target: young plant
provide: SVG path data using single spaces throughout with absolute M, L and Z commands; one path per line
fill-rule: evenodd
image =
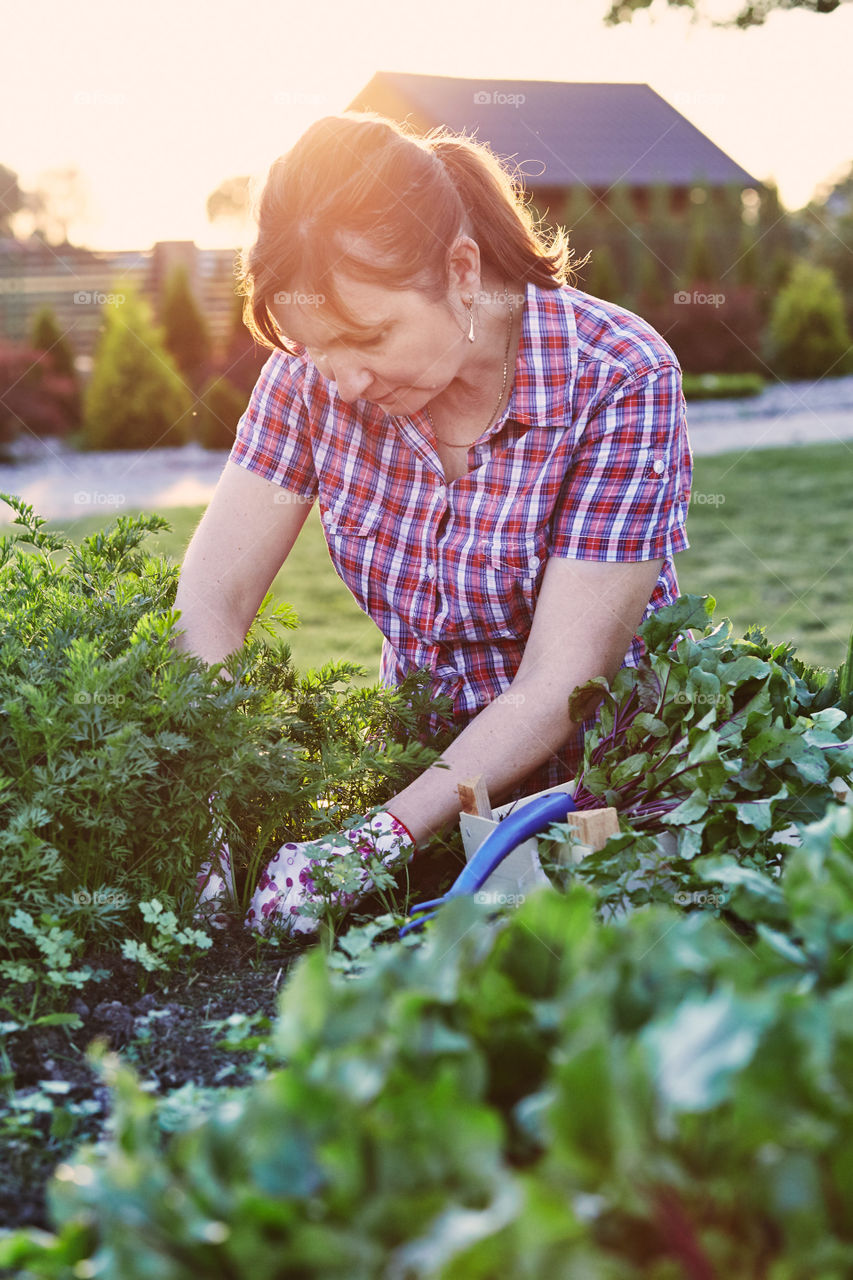
M 646 620 L 638 629 L 645 650 L 637 667 L 622 667 L 611 683 L 599 676 L 573 692 L 569 714 L 589 713 L 590 695 L 599 700 L 598 721 L 586 736 L 583 763 L 577 777 L 574 796 L 578 809 L 612 806 L 618 810 L 622 832 L 599 852 L 584 859 L 572 874 L 591 880 L 610 898 L 624 897 L 627 878 L 655 848 L 659 834 L 670 830 L 677 838 L 677 857 L 667 859 L 665 877 L 635 880 L 627 898 L 634 904 L 675 892 L 699 892 L 691 862 L 700 855 L 726 855 L 777 872 L 786 846 L 779 839 L 796 823 L 820 818 L 835 798 L 833 782 L 845 780 L 853 768 L 853 744 L 847 741 L 852 726 L 847 704 L 815 707 L 815 694 L 793 662 L 793 645 L 771 645 L 761 628 L 750 628 L 743 638 L 733 638 L 729 620 L 712 626 L 713 598 L 686 595 Z M 562 823 L 551 830 L 551 852 L 554 841 L 570 837 L 571 828 Z

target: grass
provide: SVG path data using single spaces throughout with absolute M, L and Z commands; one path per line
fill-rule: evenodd
M 764 626 L 771 641 L 793 640 L 801 657 L 824 666 L 836 666 L 842 661 L 853 621 L 853 528 L 849 523 L 851 446 L 842 443 L 762 450 L 694 459 L 693 494 L 687 528 L 690 549 L 675 558 L 680 590 L 713 595 L 717 601 L 716 620 L 730 616 L 739 635 L 753 622 Z M 381 637 L 376 627 L 360 610 L 332 568 L 316 508 L 312 512 L 289 559 L 274 581 L 274 594 L 294 606 L 302 625 L 288 636 L 296 665 L 301 671 L 334 659 L 347 659 L 365 666 L 367 683 L 377 679 Z M 181 508 L 165 511 L 173 532 L 160 535 L 156 544 L 166 554 L 180 562 L 203 508 Z M 110 522 L 109 518 L 95 517 L 57 524 L 76 539 Z
M 843 660 L 853 621 L 853 530 L 849 519 L 852 446 L 844 443 L 761 450 L 695 459 L 692 501 L 686 529 L 691 549 L 675 557 L 680 590 L 713 595 L 717 601 L 716 619 L 729 616 L 740 634 L 752 622 L 764 626 L 771 641 L 793 640 L 800 656 L 813 663 L 835 667 Z

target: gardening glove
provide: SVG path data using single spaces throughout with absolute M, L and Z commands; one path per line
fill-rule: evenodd
M 318 918 L 298 913 L 300 905 L 315 899 L 317 888 L 315 881 L 319 868 L 338 855 L 358 852 L 364 860 L 377 855 L 388 868 L 408 862 L 416 851 L 414 841 L 405 826 L 388 811 L 377 811 L 360 824 L 334 837 L 302 843 L 286 843 L 278 851 L 261 874 L 244 921 L 245 926 L 262 932 L 272 924 L 284 926 L 289 934 L 315 933 L 319 926 Z M 356 893 L 332 892 L 330 905 L 344 913 L 374 887 L 366 869 L 361 870 L 361 889 Z
M 220 827 L 215 832 L 212 842 L 214 851 L 209 859 L 203 862 L 196 877 L 196 921 L 205 919 L 214 924 L 221 924 L 219 917 L 215 913 L 217 906 L 227 911 L 236 904 L 236 897 L 230 851 Z M 214 906 L 199 910 L 205 903 L 214 903 Z M 209 801 L 209 810 L 213 816 L 212 796 Z

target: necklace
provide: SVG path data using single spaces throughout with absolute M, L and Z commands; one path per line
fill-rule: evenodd
M 508 372 L 509 353 L 511 341 L 513 313 L 513 305 L 511 296 L 504 285 L 504 292 L 508 298 L 509 312 L 507 334 L 504 358 L 502 383 L 500 393 L 495 407 L 480 434 L 489 427 L 499 411 L 504 395 L 506 387 Z M 447 441 L 437 435 L 428 404 L 425 409 L 430 426 L 437 441 L 448 447 L 468 449 L 474 441 L 464 444 L 458 444 Z

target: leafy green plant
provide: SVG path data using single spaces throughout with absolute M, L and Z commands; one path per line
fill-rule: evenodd
M 74 968 L 74 953 L 80 949 L 83 941 L 71 929 L 62 928 L 60 919 L 43 912 L 36 922 L 28 912 L 18 909 L 8 918 L 8 926 L 24 935 L 31 947 L 25 949 L 36 955 L 28 962 L 17 959 L 0 961 L 0 975 L 8 985 L 9 995 L 0 996 L 0 1009 L 12 1013 L 14 1020 L 5 1024 L 7 1031 L 40 1025 L 80 1025 L 80 1019 L 76 1013 L 57 1011 L 54 1006 L 68 988 L 78 990 L 91 981 L 98 981 L 108 976 L 108 970 L 90 968 L 89 964 Z M 14 942 L 6 942 L 7 947 L 14 953 L 25 948 L 16 946 Z M 49 1011 L 44 1013 L 38 1011 L 46 1005 Z M 17 991 L 21 993 L 17 997 L 11 993 Z
M 174 911 L 164 909 L 158 900 L 154 899 L 149 902 L 138 903 L 145 922 L 152 927 L 149 938 L 146 942 L 128 938 L 122 942 L 122 955 L 127 959 L 134 960 L 147 972 L 169 969 L 179 957 L 192 957 L 194 950 L 208 950 L 213 943 L 209 933 L 190 927 L 181 928 Z
M 776 874 L 786 847 L 781 838 L 796 823 L 818 818 L 835 798 L 833 783 L 844 782 L 853 768 L 853 744 L 849 743 L 853 699 L 839 691 L 847 678 L 843 670 L 821 683 L 810 669 L 795 663 L 792 645 L 771 645 L 761 628 L 750 628 L 744 638 L 733 638 L 730 621 L 712 626 L 714 598 L 686 595 L 649 618 L 637 629 L 645 648 L 637 668 L 622 668 L 611 683 L 599 676 L 575 691 L 570 704 L 577 719 L 581 704 L 589 715 L 590 697 L 600 700 L 598 721 L 585 738 L 584 759 L 573 791 L 578 809 L 614 806 L 620 817 L 620 834 L 565 874 L 593 882 L 612 908 L 702 892 L 696 858 L 723 855 Z M 660 875 L 637 875 L 665 831 L 677 837 L 677 852 L 659 865 Z M 555 845 L 570 838 L 572 827 L 559 823 L 540 844 L 548 862 L 556 857 Z M 827 706 L 832 690 L 838 690 L 838 703 Z
M 112 1136 L 102 1147 L 84 1147 L 58 1169 L 51 1190 L 56 1235 L 10 1232 L 0 1239 L 0 1264 L 29 1276 L 96 1273 L 107 1280 L 298 1275 L 317 1277 L 575 1277 L 668 1280 L 680 1275 L 771 1275 L 790 1280 L 845 1276 L 853 1264 L 850 1117 L 853 1050 L 849 1013 L 853 992 L 853 809 L 834 805 L 818 823 L 808 824 L 775 889 L 779 908 L 803 943 L 786 951 L 768 925 L 749 948 L 712 914 L 651 906 L 616 924 L 600 924 L 589 889 L 537 889 L 512 915 L 495 920 L 471 897 L 450 901 L 424 935 L 373 949 L 364 929 L 351 950 L 362 958 L 361 972 L 336 972 L 321 948 L 297 962 L 270 1041 L 279 1061 L 267 1076 L 163 1137 L 157 1105 L 114 1056 L 101 1059 L 116 1100 Z
M 194 911 L 195 871 L 210 852 L 215 831 L 223 831 L 231 846 L 240 901 L 244 910 L 263 862 L 286 840 L 309 840 L 380 804 L 435 758 L 439 746 L 420 741 L 430 699 L 428 678 L 417 673 L 396 690 L 352 688 L 349 680 L 358 669 L 344 663 L 298 676 L 280 630 L 295 623 L 290 610 L 265 601 L 246 644 L 224 663 L 227 678 L 174 645 L 181 623 L 173 608 L 178 567 L 141 549 L 146 534 L 167 527 L 157 516 L 120 516 L 111 529 L 88 536 L 79 546 L 48 530 L 28 505 L 9 497 L 18 532 L 0 539 L 0 932 L 6 961 L 32 967 L 45 964 L 35 938 L 8 926 L 16 910 L 37 919 L 46 912 L 79 944 L 119 947 L 126 939 L 144 968 L 171 950 L 148 922 L 140 927 L 134 904 L 158 900 L 185 930 Z

